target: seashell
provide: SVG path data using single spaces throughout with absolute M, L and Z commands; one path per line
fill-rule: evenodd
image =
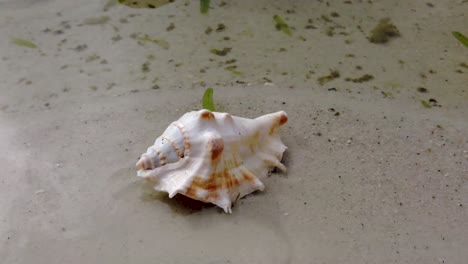
M 215 204 L 223 209 L 227 213 L 231 213 L 231 207 L 235 201 L 257 190 L 264 190 L 265 186 L 259 179 L 267 176 L 268 172 L 276 167 L 286 172 L 286 168 L 281 162 L 283 153 L 287 148 L 282 142 L 278 133 L 279 127 L 286 123 L 288 118 L 286 113 L 282 111 L 265 115 L 252 119 L 233 116 L 228 113 L 213 112 L 204 109 L 186 113 L 179 120 L 172 123 L 155 141 L 140 158 L 136 165 L 139 169 L 137 176 L 141 177 L 154 184 L 154 190 L 168 192 L 170 199 L 178 193 L 199 201 Z

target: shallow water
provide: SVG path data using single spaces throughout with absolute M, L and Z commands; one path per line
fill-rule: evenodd
M 464 248 L 468 241 L 468 102 L 468 49 L 451 34 L 454 30 L 466 35 L 468 1 L 212 1 L 207 14 L 201 14 L 198 1 L 176 1 L 154 8 L 133 8 L 110 1 L 0 0 L 0 97 L 0 164 L 4 171 L 0 175 L 0 259 L 5 263 L 319 263 L 465 263 L 468 255 Z M 281 130 L 281 136 L 288 149 L 283 159 L 288 173 L 274 172 L 262 181 L 267 189 L 238 200 L 230 216 L 217 207 L 177 196 L 173 199 L 152 190 L 136 176 L 135 160 L 170 123 L 188 111 L 200 109 L 203 92 L 213 86 L 216 110 L 251 118 L 279 110 L 287 111 L 290 120 Z M 371 32 L 386 16 L 399 33 L 384 43 L 370 43 Z

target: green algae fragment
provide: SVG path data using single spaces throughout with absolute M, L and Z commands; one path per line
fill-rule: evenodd
M 275 25 L 276 29 L 279 30 L 280 30 L 289 36 L 292 36 L 292 32 L 290 28 L 286 22 L 280 17 L 278 15 L 274 15 L 273 18 L 276 24 Z
M 213 95 L 214 91 L 213 88 L 210 87 L 205 90 L 202 100 L 202 108 L 214 112 L 215 110 L 213 99 Z
M 118 0 L 119 3 L 134 8 L 148 8 L 152 9 L 159 8 L 159 7 L 175 1 L 176 0 Z
M 381 91 L 381 92 L 385 99 L 386 98 L 393 98 L 393 94 L 391 92 Z
M 468 38 L 461 33 L 459 32 L 453 31 L 452 34 L 455 38 L 461 42 L 464 46 L 468 47 Z
M 14 39 L 12 39 L 12 43 L 19 46 L 31 48 L 37 48 L 37 45 L 30 41 L 24 39 L 16 38 Z
M 210 6 L 210 0 L 200 0 L 200 12 L 203 14 L 207 14 L 209 10 Z
M 426 108 L 432 108 L 431 104 L 430 104 L 426 101 L 425 100 L 421 100 L 422 105 Z
M 220 56 L 224 56 L 228 54 L 231 50 L 233 48 L 231 48 L 226 47 L 221 50 L 217 49 L 211 49 L 210 52 L 216 55 Z
M 373 43 L 384 43 L 388 42 L 390 38 L 400 36 L 400 33 L 397 27 L 391 22 L 390 18 L 384 18 L 380 20 L 378 25 L 370 32 L 370 36 L 368 38 L 369 41 Z
M 225 67 L 225 70 L 229 71 L 234 74 L 239 76 L 243 76 L 244 74 L 241 72 L 237 70 L 237 66 L 233 65 L 231 66 Z
M 322 85 L 328 82 L 340 77 L 340 74 L 338 70 L 330 70 L 330 71 L 329 75 L 319 77 L 317 80 L 318 81 L 320 85 Z
M 144 36 L 136 36 L 136 39 L 143 42 L 150 42 L 156 44 L 162 48 L 165 49 L 169 49 L 170 47 L 170 43 L 163 39 L 153 38 L 145 34 Z
M 360 77 L 356 78 L 351 78 L 349 77 L 344 80 L 346 81 L 350 81 L 356 83 L 361 83 L 369 81 L 375 78 L 371 75 L 369 74 L 365 74 Z

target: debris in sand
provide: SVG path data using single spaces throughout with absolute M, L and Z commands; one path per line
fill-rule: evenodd
M 370 32 L 370 36 L 368 38 L 369 41 L 373 43 L 384 43 L 388 42 L 390 38 L 400 36 L 400 33 L 396 26 L 390 21 L 390 18 L 384 18 L 380 20 L 378 25 Z

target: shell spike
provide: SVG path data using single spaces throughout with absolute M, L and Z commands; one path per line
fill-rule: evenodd
M 145 167 L 144 160 L 140 158 L 136 164 L 136 167 L 140 169 L 145 169 Z
M 260 129 L 267 129 L 268 133 L 268 135 L 272 136 L 276 134 L 278 128 L 285 124 L 287 122 L 288 118 L 287 114 L 283 111 L 279 111 L 277 112 L 258 117 L 254 120 L 259 124 L 260 127 L 266 127 Z

